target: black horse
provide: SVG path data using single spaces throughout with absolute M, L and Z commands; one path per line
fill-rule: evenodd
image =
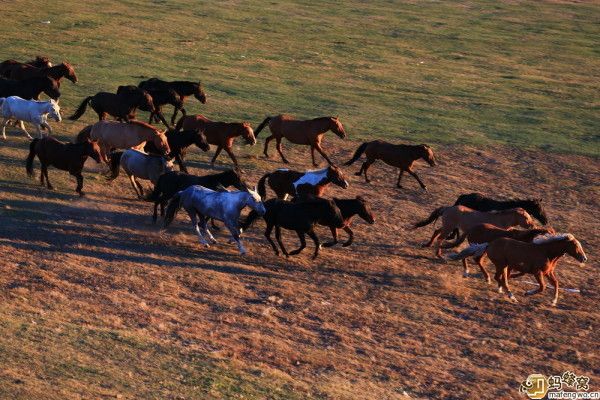
M 194 144 L 204 152 L 208 151 L 210 147 L 204 134 L 199 130 L 188 130 L 178 131 L 170 130 L 166 132 L 167 140 L 171 151 L 167 158 L 175 158 L 175 160 L 179 166 L 181 171 L 185 173 L 189 173 L 183 162 L 186 150 L 190 146 Z M 148 141 L 143 149 L 146 153 L 161 155 L 161 152 L 157 149 L 155 143 Z
M 116 94 L 107 92 L 99 92 L 93 96 L 90 96 L 84 99 L 73 115 L 68 118 L 71 120 L 77 120 L 84 114 L 89 104 L 98 115 L 99 120 L 105 119 L 107 114 L 113 116 L 118 120 L 128 122 L 132 119 L 135 119 L 136 110 L 143 107 L 150 110 L 154 110 L 153 98 L 146 92 L 140 89 L 133 91 L 126 90 Z
M 342 247 L 346 247 L 352 244 L 354 236 L 353 232 L 350 227 L 353 218 L 357 215 L 370 224 L 374 224 L 375 219 L 372 211 L 365 199 L 358 195 L 355 199 L 342 199 L 334 198 L 333 201 L 340 211 L 344 222 L 343 230 L 347 233 L 349 237 L 347 241 L 342 244 Z M 331 247 L 338 243 L 337 227 L 329 226 L 331 230 L 334 241 L 332 242 L 323 243 L 323 247 Z M 328 220 L 323 224 L 319 221 L 321 225 L 327 225 Z
M 497 211 L 510 209 L 519 207 L 522 208 L 544 225 L 548 224 L 548 219 L 541 203 L 543 199 L 519 199 L 497 200 L 475 192 L 475 193 L 464 194 L 459 196 L 454 205 L 462 205 L 478 211 Z
M 58 100 L 60 96 L 59 85 L 57 81 L 49 77 L 35 77 L 19 81 L 8 79 L 0 78 L 0 97 L 18 96 L 27 100 L 39 100 L 41 93 L 44 93 L 54 100 Z
M 317 223 L 335 229 L 344 227 L 344 220 L 338 207 L 330 200 L 316 197 L 295 202 L 291 202 L 278 199 L 271 199 L 264 202 L 266 212 L 263 217 L 266 223 L 266 229 L 264 234 L 271 245 L 276 255 L 280 255 L 277 247 L 271 238 L 272 229 L 275 228 L 275 235 L 278 243 L 282 251 L 286 256 L 298 254 L 306 247 L 305 235 L 308 234 L 315 244 L 314 259 L 318 256 L 320 245 L 319 239 L 315 233 L 314 228 Z M 301 243 L 299 248 L 288 253 L 281 239 L 281 228 L 296 231 Z M 253 210 L 241 225 L 242 232 L 247 230 L 250 226 L 259 216 L 257 212 Z
M 169 92 L 174 91 L 179 97 L 180 103 L 174 104 L 170 102 L 166 102 L 162 104 L 173 104 L 175 108 L 174 113 L 171 119 L 171 124 L 175 125 L 175 120 L 178 112 L 181 110 L 182 113 L 185 117 L 186 113 L 183 105 L 187 97 L 193 96 L 204 105 L 207 99 L 206 94 L 203 90 L 201 82 L 183 81 L 166 81 L 156 78 L 152 78 L 141 82 L 137 86 L 151 93 L 156 92 L 162 92 L 166 99 L 170 96 Z
M 156 223 L 158 206 L 160 203 L 161 209 L 161 216 L 164 216 L 164 210 L 168 200 L 178 192 L 187 188 L 193 185 L 200 185 L 213 190 L 217 190 L 221 187 L 225 187 L 233 186 L 240 190 L 244 190 L 245 186 L 236 170 L 229 170 L 221 173 L 203 176 L 197 176 L 175 171 L 168 172 L 160 176 L 155 186 L 153 191 L 145 200 L 154 202 L 153 222 Z
M 50 61 L 48 57 L 42 56 L 36 56 L 36 58 L 30 61 L 24 62 L 20 62 L 12 59 L 6 60 L 0 63 L 0 77 L 10 78 L 13 70 L 24 64 L 31 65 L 35 67 L 40 68 L 52 67 L 52 63 Z
M 172 129 L 162 114 L 162 105 L 167 104 L 183 104 L 176 92 L 171 90 L 168 92 L 152 90 L 146 90 L 133 85 L 124 85 L 118 87 L 117 94 L 122 95 L 127 94 L 131 96 L 136 96 L 136 93 L 146 93 L 150 95 L 152 99 L 152 107 L 150 107 L 146 104 L 141 104 L 138 108 L 143 111 L 150 112 L 150 116 L 149 123 L 152 123 L 154 119 L 161 122 L 169 129 Z

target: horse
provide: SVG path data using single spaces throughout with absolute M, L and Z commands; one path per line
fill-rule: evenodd
M 99 92 L 93 96 L 86 97 L 82 102 L 73 115 L 68 118 L 71 120 L 77 120 L 84 114 L 89 104 L 97 114 L 99 121 L 105 120 L 107 113 L 118 120 L 128 122 L 135 118 L 137 108 L 144 107 L 150 110 L 154 110 L 153 100 L 147 92 L 140 90 L 138 91 L 126 91 L 117 94 L 106 92 Z
M 125 149 L 132 148 L 142 150 L 147 141 L 152 141 L 159 151 L 160 155 L 166 156 L 171 152 L 165 134 L 152 126 L 143 122 L 135 120 L 131 120 L 130 122 L 126 123 L 114 121 L 100 121 L 92 125 L 85 127 L 77 136 L 77 142 L 82 142 L 86 140 L 98 141 L 102 156 L 102 160 L 108 164 L 107 154 L 113 149 Z
M 478 193 L 461 194 L 454 204 L 455 206 L 460 205 L 465 206 L 478 211 L 495 211 L 520 207 L 527 211 L 532 216 L 545 226 L 548 222 L 547 215 L 542 206 L 542 199 L 519 199 L 497 200 Z
M 44 93 L 54 100 L 58 100 L 61 94 L 59 90 L 59 85 L 57 81 L 48 77 L 35 77 L 19 81 L 8 79 L 0 78 L 0 97 L 4 97 L 17 96 L 27 100 L 39 100 L 41 93 Z
M 293 197 L 304 196 L 309 196 L 322 197 L 326 187 L 331 183 L 341 187 L 346 190 L 349 186 L 340 168 L 334 166 L 329 166 L 320 170 L 301 172 L 285 169 L 279 169 L 273 172 L 265 174 L 258 182 L 258 191 L 262 198 L 266 199 L 266 182 L 268 178 L 269 187 L 275 192 L 278 198 L 284 199 L 289 195 Z
M 12 59 L 6 60 L 0 63 L 0 77 L 9 78 L 11 74 L 13 69 L 17 68 L 23 64 L 28 64 L 38 68 L 52 67 L 52 63 L 50 61 L 48 57 L 36 56 L 37 57 L 33 60 L 23 63 L 17 61 Z
M 11 118 L 16 118 L 19 122 L 21 130 L 23 130 L 29 139 L 33 139 L 24 128 L 23 120 L 34 124 L 41 139 L 42 136 L 42 128 L 46 128 L 51 135 L 53 131 L 47 121 L 48 116 L 57 122 L 61 122 L 60 108 L 57 102 L 53 100 L 45 101 L 25 100 L 17 96 L 12 96 L 1 100 L 0 109 L 0 114 L 4 119 L 2 126 L 2 134 L 3 140 L 6 140 L 5 130 Z
M 27 64 L 21 64 L 13 68 L 12 69 L 9 78 L 17 80 L 21 80 L 36 77 L 49 77 L 60 83 L 62 78 L 66 78 L 76 84 L 78 81 L 75 71 L 71 64 L 64 62 L 55 66 L 45 67 L 38 67 Z
M 193 96 L 204 105 L 207 100 L 207 96 L 202 87 L 201 82 L 181 81 L 164 81 L 157 78 L 152 78 L 148 80 L 140 82 L 138 86 L 143 89 L 148 90 L 156 90 L 165 92 L 169 90 L 173 90 L 178 94 L 181 104 L 180 106 L 173 104 L 175 106 L 174 113 L 171 119 L 171 124 L 175 124 L 175 120 L 178 112 L 181 110 L 183 116 L 187 115 L 183 105 L 188 96 Z
M 485 253 L 496 267 L 495 279 L 498 283 L 498 290 L 500 294 L 505 290 L 511 300 L 517 302 L 508 285 L 508 278 L 528 274 L 533 274 L 539 284 L 539 288 L 527 291 L 524 295 L 533 295 L 544 291 L 546 286 L 544 280 L 545 275 L 554 287 L 552 306 L 557 306 L 559 285 L 554 271 L 560 258 L 566 253 L 581 263 L 585 263 L 588 259 L 579 241 L 571 233 L 566 234 L 546 235 L 535 238 L 531 244 L 508 238 L 499 238 L 489 243 L 473 244 L 452 259 L 459 259 L 463 257 L 474 256 L 479 257 Z M 512 276 L 511 271 L 519 271 Z
M 68 171 L 70 175 L 74 176 L 77 181 L 76 191 L 80 196 L 84 196 L 83 190 L 83 177 L 81 173 L 85 162 L 88 157 L 92 157 L 97 163 L 100 163 L 101 157 L 100 150 L 97 143 L 86 141 L 79 143 L 63 143 L 50 136 L 39 139 L 33 139 L 29 147 L 30 151 L 26 161 L 26 169 L 28 176 L 33 177 L 33 162 L 36 154 L 41 164 L 41 173 L 40 180 L 43 187 L 45 178 L 48 189 L 53 190 L 48 175 L 48 166 L 53 166 L 59 169 Z
M 329 165 L 334 165 L 321 146 L 323 135 L 330 130 L 342 139 L 346 139 L 346 133 L 344 128 L 338 117 L 322 117 L 309 120 L 295 120 L 293 117 L 285 115 L 279 115 L 272 117 L 267 116 L 256 129 L 255 133 L 256 137 L 268 123 L 272 135 L 266 138 L 264 149 L 264 156 L 269 159 L 268 150 L 268 145 L 274 138 L 276 141 L 276 148 L 284 163 L 289 163 L 282 151 L 282 146 L 281 142 L 284 137 L 292 143 L 302 145 L 307 145 L 311 147 L 311 154 L 313 166 L 317 167 L 318 165 L 315 160 L 315 150 L 317 150 Z
M 488 223 L 503 228 L 518 226 L 529 229 L 534 227 L 534 223 L 532 217 L 524 210 L 520 208 L 489 212 L 484 212 L 478 211 L 462 206 L 451 206 L 449 207 L 440 207 L 434 210 L 427 219 L 414 224 L 413 229 L 425 226 L 442 217 L 442 227 L 435 230 L 429 242 L 424 245 L 424 247 L 430 247 L 435 240 L 436 242 L 434 253 L 438 258 L 444 260 L 441 254 L 441 243 L 455 228 L 465 232 L 477 224 Z
M 159 118 L 164 123 L 162 111 L 162 106 L 167 105 L 173 105 L 175 112 L 171 124 L 173 124 L 178 111 L 182 112 L 183 116 L 187 115 L 186 111 L 184 108 L 184 103 L 179 94 L 168 86 L 156 88 L 151 86 L 140 86 L 141 84 L 137 86 L 148 92 L 152 96 L 154 105 L 156 112 L 150 112 L 149 123 L 152 123 L 154 119 L 158 122 Z M 150 111 L 148 110 L 141 109 L 145 111 Z
M 291 202 L 278 199 L 268 199 L 264 204 L 266 211 L 263 216 L 266 223 L 266 229 L 264 233 L 276 255 L 280 255 L 277 247 L 271 238 L 271 234 L 274 228 L 277 241 L 282 251 L 286 257 L 293 255 L 299 254 L 306 246 L 305 234 L 308 234 L 315 244 L 315 250 L 312 258 L 315 259 L 318 255 L 321 246 L 319 239 L 314 231 L 315 225 L 319 223 L 330 227 L 333 229 L 342 228 L 344 225 L 344 221 L 339 209 L 331 200 L 320 198 L 311 198 L 295 202 Z M 281 228 L 295 231 L 300 239 L 301 244 L 298 249 L 288 252 L 285 247 L 281 239 Z M 260 215 L 252 210 L 242 225 L 242 231 L 246 231 L 250 226 Z
M 209 144 L 216 145 L 217 148 L 211 162 L 212 167 L 223 148 L 233 161 L 235 167 L 239 166 L 236 158 L 232 151 L 233 144 L 235 137 L 242 136 L 248 145 L 256 145 L 256 139 L 252 127 L 246 122 L 238 123 L 214 122 L 201 115 L 183 116 L 177 123 L 175 130 L 188 129 L 201 129 L 206 137 Z
M 397 187 L 402 189 L 401 182 L 404 172 L 408 172 L 419 184 L 426 192 L 427 187 L 413 170 L 414 162 L 420 159 L 424 160 L 432 167 L 436 165 L 436 160 L 433 151 L 429 146 L 424 144 L 418 145 L 398 145 L 379 140 L 362 143 L 355 152 L 352 158 L 343 165 L 349 166 L 359 159 L 364 152 L 367 158 L 359 170 L 355 175 L 360 177 L 364 171 L 365 182 L 369 184 L 370 180 L 367 175 L 368 168 L 377 160 L 381 160 L 388 165 L 399 168 L 399 174 L 397 182 Z
M 111 153 L 110 162 L 111 174 L 106 180 L 113 180 L 117 178 L 121 168 L 125 171 L 129 178 L 135 192 L 139 199 L 144 199 L 144 192 L 143 187 L 137 178 L 149 180 L 155 185 L 162 174 L 172 171 L 173 167 L 173 162 L 161 156 L 147 154 L 141 151 L 132 149 L 115 152 Z
M 499 238 L 505 237 L 525 242 L 530 242 L 536 237 L 542 235 L 555 233 L 554 229 L 550 228 L 536 228 L 523 230 L 519 229 L 511 228 L 504 229 L 491 224 L 484 223 L 476 225 L 470 228 L 453 243 L 446 243 L 441 245 L 442 248 L 449 248 L 458 246 L 467 238 L 470 244 L 481 243 L 487 243 Z M 482 262 L 483 262 L 484 254 L 474 258 L 483 274 L 487 283 L 491 283 L 490 277 Z M 469 273 L 467 259 L 462 257 L 464 269 L 463 277 L 468 277 Z M 449 258 L 455 260 L 451 254 Z
M 343 225 L 342 229 L 349 235 L 348 240 L 342 244 L 342 247 L 346 247 L 352 244 L 354 235 L 350 227 L 353 218 L 357 215 L 361 217 L 365 221 L 370 224 L 374 224 L 375 221 L 373 213 L 366 200 L 362 196 L 358 196 L 354 199 L 343 199 L 333 198 L 333 201 L 340 211 L 343 221 Z M 337 227 L 330 226 L 331 232 L 334 240 L 323 244 L 323 247 L 331 247 L 338 243 L 337 231 Z
M 165 219 L 165 229 L 172 222 L 178 210 L 182 207 L 186 210 L 199 237 L 200 243 L 209 248 L 208 242 L 203 238 L 202 231 L 206 234 L 211 242 L 216 243 L 216 241 L 208 229 L 207 223 L 209 218 L 221 220 L 229 230 L 233 239 L 237 244 L 241 255 L 245 255 L 246 251 L 240 239 L 239 221 L 241 210 L 247 206 L 260 215 L 264 215 L 265 208 L 257 192 L 248 188 L 238 191 L 215 191 L 198 185 L 197 184 L 175 194 L 168 204 Z
M 195 129 L 197 130 L 183 130 L 178 132 L 173 130 L 169 130 L 165 133 L 171 151 L 169 155 L 170 158 L 174 158 L 182 172 L 189 173 L 183 161 L 186 149 L 193 144 L 205 152 L 209 151 L 210 147 L 204 135 L 201 130 Z M 148 153 L 155 154 L 159 154 L 159 151 L 152 142 L 147 142 L 143 150 Z
M 158 121 L 162 122 L 169 130 L 171 127 L 163 116 L 160 106 L 167 103 L 159 103 L 159 101 L 165 101 L 164 92 L 145 90 L 133 85 L 125 85 L 117 87 L 117 95 L 126 95 L 134 97 L 141 93 L 147 93 L 152 99 L 152 107 L 150 107 L 144 101 L 138 108 L 143 111 L 150 112 L 150 117 L 148 122 L 150 125 L 155 117 L 157 122 Z M 179 98 L 175 92 L 172 90 L 168 101 L 175 102 L 180 102 Z
M 184 190 L 193 185 L 200 185 L 209 189 L 216 190 L 220 187 L 226 187 L 233 186 L 240 190 L 245 187 L 237 171 L 233 170 L 229 170 L 216 174 L 201 176 L 196 176 L 174 171 L 166 173 L 160 176 L 155 186 L 153 191 L 145 200 L 154 202 L 153 222 L 156 223 L 158 206 L 161 205 L 161 216 L 164 216 L 164 209 L 166 202 L 178 192 Z

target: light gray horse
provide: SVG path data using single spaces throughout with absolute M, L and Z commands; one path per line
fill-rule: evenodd
M 143 188 L 137 178 L 149 180 L 155 185 L 159 178 L 162 174 L 173 170 L 173 162 L 161 156 L 147 154 L 141 151 L 133 149 L 115 152 L 111 153 L 110 165 L 111 171 L 111 175 L 106 179 L 111 180 L 117 179 L 121 167 L 125 171 L 129 178 L 136 194 L 138 198 L 143 199 L 144 193 Z
M 2 126 L 2 139 L 6 140 L 5 130 L 12 117 L 17 120 L 21 130 L 26 134 L 29 139 L 33 139 L 24 127 L 23 120 L 32 123 L 36 126 L 40 138 L 44 137 L 41 128 L 46 128 L 51 135 L 52 129 L 47 122 L 49 116 L 57 122 L 61 122 L 60 108 L 57 101 L 53 100 L 47 101 L 25 100 L 17 96 L 10 96 L 0 100 L 0 114 L 4 119 Z
M 242 255 L 246 254 L 246 250 L 241 242 L 240 235 L 239 221 L 241 210 L 247 206 L 254 210 L 261 216 L 265 214 L 266 210 L 259 194 L 254 190 L 249 189 L 238 191 L 214 191 L 199 185 L 193 185 L 184 190 L 177 193 L 173 196 L 168 205 L 165 218 L 165 228 L 172 222 L 178 210 L 182 207 L 186 210 L 197 233 L 201 244 L 210 247 L 204 236 L 203 232 L 213 244 L 217 242 L 208 229 L 207 223 L 209 218 L 221 220 L 229 230 Z

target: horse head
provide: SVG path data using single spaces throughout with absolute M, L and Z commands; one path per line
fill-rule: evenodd
M 340 168 L 334 165 L 330 165 L 328 168 L 327 173 L 327 177 L 329 181 L 343 188 L 343 189 L 347 189 L 349 186 L 349 184 L 345 178 Z
M 45 77 L 41 79 L 43 79 L 42 90 L 45 94 L 49 96 L 51 99 L 58 100 L 61 95 L 59 88 L 60 88 L 59 83 L 55 80 L 49 77 Z
M 262 201 L 262 197 L 258 194 L 256 186 L 252 189 L 246 186 L 245 190 L 248 194 L 246 202 L 246 205 L 257 212 L 261 216 L 266 213 L 266 209 Z
M 91 157 L 98 163 L 100 163 L 102 158 L 100 148 L 97 142 L 96 141 L 92 141 L 88 139 L 84 143 L 84 148 L 85 154 Z
M 141 92 L 140 94 L 138 106 L 139 106 L 146 109 L 151 111 L 152 112 L 156 112 L 153 99 L 151 95 L 146 91 L 145 90 L 137 89 Z
M 587 257 L 582 247 L 580 242 L 571 234 L 567 234 L 566 239 L 568 242 L 567 250 L 566 252 L 581 263 L 585 263 L 587 261 Z
M 153 142 L 154 144 L 161 153 L 161 155 L 165 156 L 166 157 L 171 151 L 168 142 L 167 138 L 164 132 L 161 132 L 157 130 L 156 133 L 153 138 Z
M 532 199 L 527 201 L 527 207 L 528 211 L 532 216 L 538 220 L 544 225 L 548 224 L 548 219 L 546 214 L 542 206 L 542 199 Z
M 247 144 L 251 145 L 255 145 L 257 141 L 252 128 L 249 123 L 245 122 L 241 124 L 241 127 L 242 135 L 246 141 Z
M 210 146 L 203 131 L 201 129 L 197 129 L 192 131 L 193 133 L 194 144 L 203 151 L 205 152 L 210 150 Z
M 60 65 L 65 72 L 65 77 L 71 81 L 71 82 L 76 83 L 78 82 L 78 79 L 75 73 L 75 71 L 71 64 L 67 63 L 68 62 L 64 62 Z
M 48 106 L 47 111 L 50 117 L 56 121 L 57 122 L 61 122 L 62 120 L 60 112 L 60 108 L 57 99 L 56 101 L 52 99 L 48 102 Z
M 338 117 L 330 117 L 330 130 L 336 134 L 339 137 L 343 139 L 346 137 L 346 133 L 344 128 L 342 124 L 339 120 Z
M 370 207 L 365 199 L 361 196 L 356 196 L 356 199 L 359 205 L 358 214 L 361 218 L 370 224 L 374 224 L 375 220 L 373 213 Z
M 202 86 L 201 82 L 198 82 L 197 86 L 195 86 L 194 97 L 198 100 L 203 104 L 205 104 L 207 100 L 207 98 L 206 94 L 203 89 Z
M 425 144 L 421 144 L 419 147 L 421 154 L 421 158 L 424 160 L 432 167 L 436 165 L 436 161 L 435 156 L 431 147 Z

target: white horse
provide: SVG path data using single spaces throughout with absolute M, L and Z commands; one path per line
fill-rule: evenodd
M 138 198 L 142 199 L 144 194 L 143 188 L 136 178 L 150 180 L 155 186 L 161 174 L 173 170 L 173 162 L 161 156 L 155 155 L 151 155 L 135 149 L 129 149 L 124 151 L 119 151 L 111 153 L 110 161 L 111 175 L 107 180 L 112 180 L 117 178 L 121 167 L 125 171 L 129 178 Z
M 240 238 L 239 218 L 242 209 L 247 206 L 254 210 L 261 216 L 265 214 L 266 210 L 259 194 L 254 190 L 249 189 L 238 191 L 214 191 L 199 185 L 193 185 L 173 196 L 168 205 L 165 218 L 165 228 L 172 222 L 178 210 L 182 207 L 186 210 L 199 237 L 200 243 L 209 248 L 209 245 L 202 233 L 206 234 L 212 243 L 217 243 L 208 229 L 207 223 L 209 218 L 221 220 L 229 230 L 233 239 L 237 244 L 241 255 L 246 254 L 246 250 L 242 244 Z
M 61 122 L 60 108 L 57 101 L 53 100 L 47 101 L 25 100 L 17 96 L 12 96 L 1 99 L 0 115 L 5 118 L 2 125 L 2 132 L 3 140 L 6 140 L 5 130 L 11 118 L 18 120 L 21 130 L 23 130 L 29 139 L 33 139 L 25 129 L 23 120 L 34 124 L 40 137 L 43 137 L 41 128 L 46 128 L 51 135 L 52 129 L 47 122 L 48 116 L 58 122 Z

